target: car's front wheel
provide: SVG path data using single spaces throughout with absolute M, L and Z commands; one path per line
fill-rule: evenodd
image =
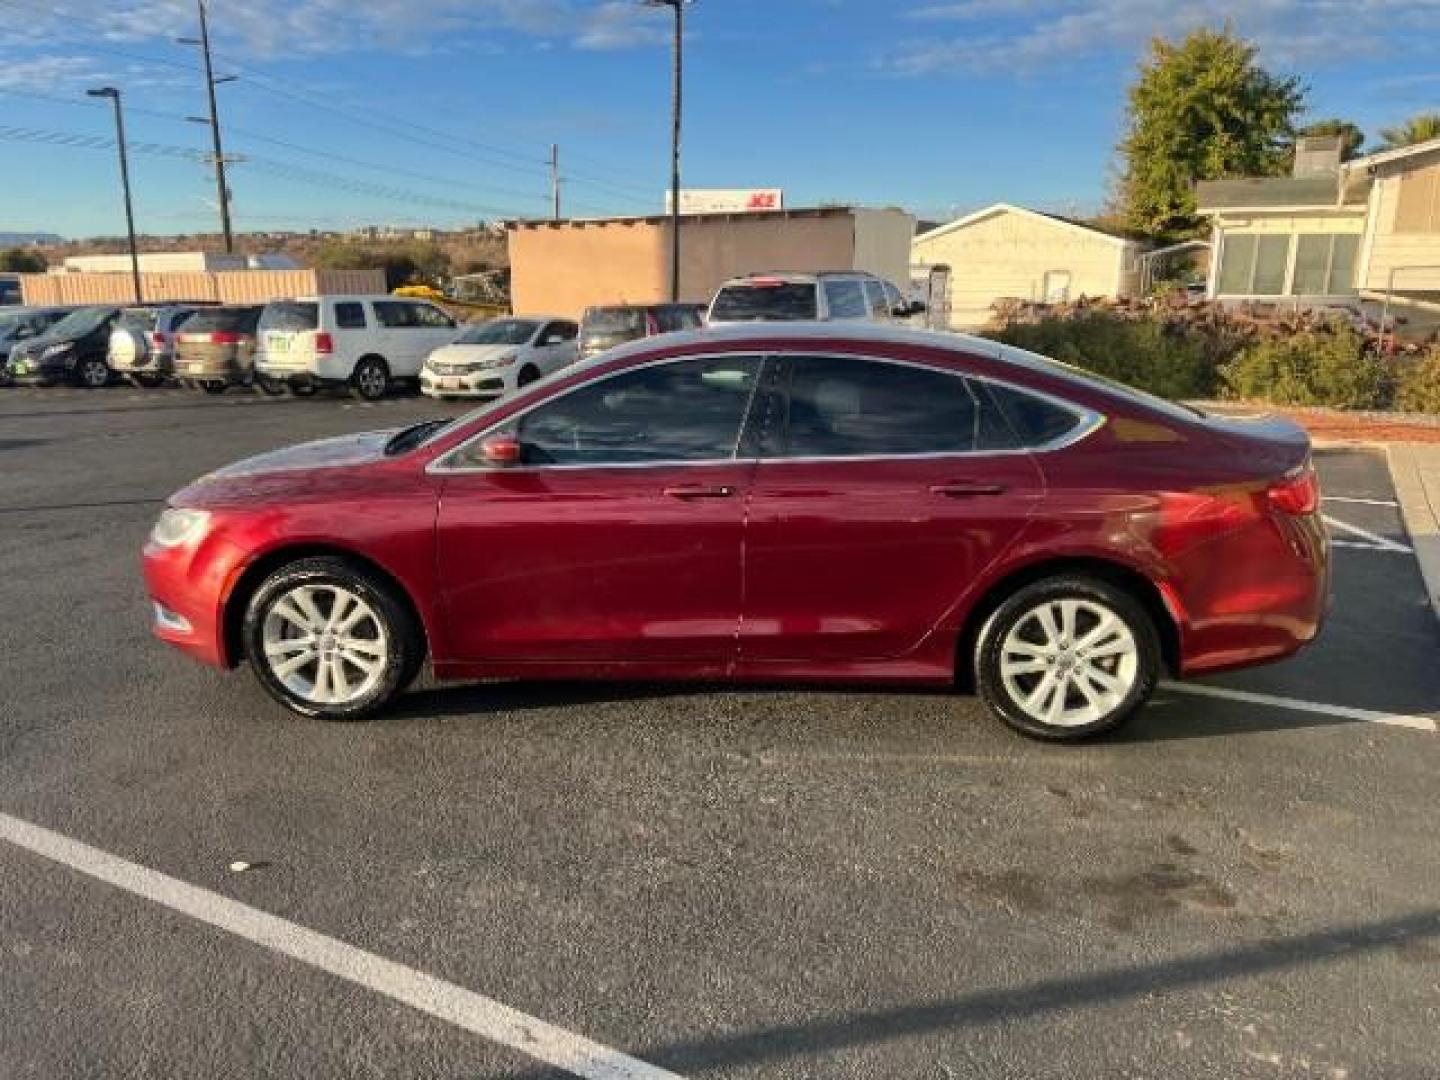
M 387 704 L 413 677 L 424 657 L 423 639 L 410 609 L 389 587 L 359 567 L 341 558 L 320 557 L 301 560 L 273 572 L 254 593 L 247 607 L 242 632 L 245 653 L 264 689 L 283 704 L 302 715 L 335 721 L 362 720 Z
M 1111 730 L 1123 723 L 1149 698 L 1160 676 L 1162 657 L 1156 626 L 1143 606 L 1131 594 L 1097 577 L 1066 575 L 1040 580 L 1018 590 L 995 610 L 980 632 L 975 659 L 976 686 L 984 702 L 1007 724 L 1028 736 L 1057 741 L 1077 740 Z

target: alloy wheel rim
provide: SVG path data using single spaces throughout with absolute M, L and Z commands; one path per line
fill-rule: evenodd
M 379 369 L 373 366 L 368 366 L 360 373 L 360 382 L 362 391 L 370 396 L 378 396 L 383 390 L 384 379 Z
M 262 628 L 262 649 L 271 673 L 288 691 L 310 704 L 333 706 L 350 704 L 367 696 L 383 679 L 388 657 L 388 639 L 384 625 L 368 602 L 354 592 L 339 585 L 306 585 L 297 586 L 279 596 L 267 611 Z
M 93 387 L 101 385 L 108 379 L 108 369 L 102 364 L 92 361 L 86 363 L 82 370 L 82 377 L 86 384 Z
M 1037 604 L 1014 623 L 1001 645 L 1000 676 L 1011 699 L 1030 719 L 1050 727 L 1076 727 L 1096 723 L 1108 717 L 1129 697 L 1139 673 L 1139 650 L 1132 630 L 1112 609 L 1090 600 L 1062 599 Z

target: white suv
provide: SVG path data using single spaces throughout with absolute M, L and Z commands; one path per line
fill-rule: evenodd
M 757 274 L 731 280 L 722 285 L 711 303 L 707 323 L 766 321 L 837 321 L 841 320 L 887 322 L 906 318 L 917 313 L 917 307 L 905 300 L 896 286 L 874 275 L 863 272 L 822 272 L 810 274 Z
M 460 331 L 456 321 L 433 303 L 389 295 L 307 297 L 268 303 L 260 319 L 255 364 L 258 379 L 270 389 L 283 384 L 298 393 L 307 393 L 322 385 L 346 385 L 363 398 L 373 400 L 383 397 L 394 379 L 417 379 L 425 359 L 433 350 L 454 340 Z

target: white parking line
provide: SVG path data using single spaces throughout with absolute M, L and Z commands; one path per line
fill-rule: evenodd
M 1315 714 L 1435 733 L 1440 730 L 1440 724 L 1432 717 L 1389 713 L 1282 697 L 1197 683 L 1162 682 L 1162 690 L 1251 704 L 1262 705 Z
M 74 870 L 370 990 L 586 1080 L 677 1080 L 677 1076 L 530 1016 L 494 1000 L 205 889 L 184 882 L 15 817 L 0 813 L 0 839 Z
M 1367 546 L 1373 549 L 1410 554 L 1413 553 L 1411 548 L 1364 529 L 1325 515 L 1324 520 L 1328 525 L 1365 541 L 1365 546 L 1345 541 L 1339 542 L 1344 546 L 1356 547 Z
M 1323 496 L 1322 501 L 1396 508 L 1400 505 L 1397 501 L 1367 498 L 1332 496 Z

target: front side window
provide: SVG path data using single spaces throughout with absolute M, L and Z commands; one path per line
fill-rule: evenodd
M 976 448 L 981 411 L 966 379 L 958 375 L 906 365 L 853 358 L 795 357 L 792 362 L 783 456 L 794 458 L 873 457 L 970 452 Z
M 860 280 L 851 278 L 825 279 L 824 285 L 830 318 L 836 320 L 847 320 L 864 319 L 868 317 L 868 303 Z
M 411 304 L 414 321 L 414 325 L 430 329 L 453 329 L 455 324 L 448 314 L 433 305 L 425 304 Z
M 604 466 L 673 462 L 724 461 L 734 457 L 743 424 L 763 365 L 758 357 L 692 358 L 652 365 L 584 385 L 520 417 L 513 428 L 522 445 L 524 464 L 536 465 Z

